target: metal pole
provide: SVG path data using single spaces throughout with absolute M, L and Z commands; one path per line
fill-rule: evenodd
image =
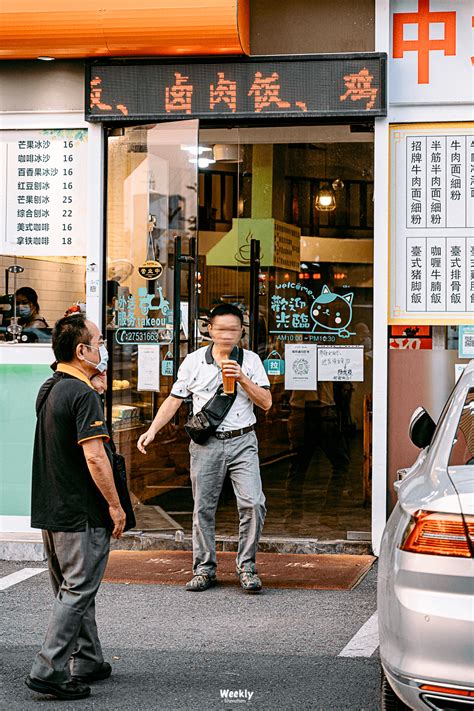
M 174 265 L 173 298 L 173 383 L 176 379 L 179 366 L 180 354 L 180 337 L 181 315 L 181 249 L 182 243 L 181 236 L 175 234 Z M 179 425 L 179 413 L 176 413 L 172 421 L 174 425 Z
M 258 350 L 259 305 L 259 282 L 260 260 L 260 241 L 255 239 L 251 239 L 250 246 L 250 309 L 249 328 L 250 326 L 249 342 L 250 350 L 257 352 Z
M 182 243 L 181 236 L 176 235 L 175 238 L 174 265 L 173 309 L 173 383 L 176 379 L 179 366 L 180 354 L 180 336 L 181 314 L 181 247 Z
M 196 347 L 195 331 L 196 327 L 196 319 L 198 315 L 197 310 L 197 301 L 198 297 L 196 280 L 197 266 L 197 252 L 196 245 L 197 241 L 195 237 L 191 237 L 189 240 L 189 254 L 190 258 L 188 276 L 188 353 L 193 352 Z

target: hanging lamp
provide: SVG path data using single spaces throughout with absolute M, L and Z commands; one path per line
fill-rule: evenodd
M 334 191 L 328 182 L 324 182 L 320 187 L 315 198 L 315 207 L 318 211 L 325 212 L 333 212 L 336 208 L 336 199 Z M 326 146 L 324 172 L 325 180 L 327 175 L 327 148 Z

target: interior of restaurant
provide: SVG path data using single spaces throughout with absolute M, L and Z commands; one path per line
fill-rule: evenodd
M 107 335 L 112 358 L 109 412 L 117 447 L 127 456 L 132 492 L 140 503 L 137 528 L 144 530 L 192 530 L 192 501 L 189 474 L 188 438 L 182 428 L 188 405 L 180 408 L 179 423 L 170 423 L 157 437 L 146 458 L 137 451 L 135 443 L 170 390 L 172 379 L 173 343 L 165 338 L 173 320 L 174 250 L 177 236 L 181 236 L 183 255 L 192 254 L 190 239 L 198 233 L 196 263 L 192 274 L 184 267 L 179 282 L 181 305 L 180 357 L 188 353 L 191 327 L 195 347 L 208 344 L 207 317 L 216 303 L 234 303 L 242 309 L 246 334 L 241 345 L 248 347 L 253 322 L 258 321 L 258 340 L 254 344 L 269 372 L 274 407 L 267 413 L 259 412 L 257 429 L 264 489 L 267 499 L 266 535 L 335 539 L 370 531 L 370 429 L 372 366 L 373 256 L 373 134 L 370 127 L 349 125 L 215 129 L 205 128 L 170 138 L 161 124 L 112 130 L 108 142 L 107 239 L 108 317 Z M 310 390 L 287 389 L 282 363 L 289 341 L 327 343 L 333 345 L 360 345 L 363 350 L 363 375 L 355 382 L 320 382 Z M 141 325 L 146 311 L 162 327 L 163 343 L 159 347 L 117 343 L 117 330 Z M 226 482 L 215 522 L 218 536 L 237 533 L 238 519 L 231 484 Z M 312 302 L 326 292 L 340 304 L 344 330 L 328 326 L 319 329 Z M 252 304 L 250 250 L 252 237 L 260 240 L 260 264 L 258 270 L 258 305 Z M 157 280 L 145 282 L 137 268 L 146 260 L 159 261 L 164 271 Z M 197 303 L 197 326 L 189 320 L 189 304 Z M 154 383 L 144 377 L 145 368 L 160 372 Z M 329 403 L 323 415 L 319 405 Z

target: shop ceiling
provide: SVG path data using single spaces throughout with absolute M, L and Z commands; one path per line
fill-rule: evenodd
M 225 144 L 310 144 L 343 143 L 358 143 L 362 142 L 373 143 L 374 137 L 372 127 L 368 125 L 364 131 L 358 130 L 353 132 L 350 125 L 321 125 L 256 127 L 230 128 L 201 128 L 199 134 L 199 141 L 202 145 Z

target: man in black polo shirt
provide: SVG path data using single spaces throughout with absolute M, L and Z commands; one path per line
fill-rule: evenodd
M 96 325 L 81 315 L 73 315 L 58 320 L 53 331 L 53 349 L 58 365 L 55 373 L 40 389 L 36 403 L 37 419 L 33 458 L 31 526 L 42 529 L 51 580 L 56 596 L 46 636 L 26 683 L 32 690 L 62 699 L 78 699 L 88 697 L 91 689 L 86 683 L 109 677 L 111 665 L 104 662 L 95 620 L 95 597 L 104 573 L 109 553 L 110 535 L 120 538 L 126 521 L 114 484 L 110 451 L 107 447 L 109 436 L 105 423 L 102 402 L 90 380 L 106 370 L 107 354 L 102 337 Z

